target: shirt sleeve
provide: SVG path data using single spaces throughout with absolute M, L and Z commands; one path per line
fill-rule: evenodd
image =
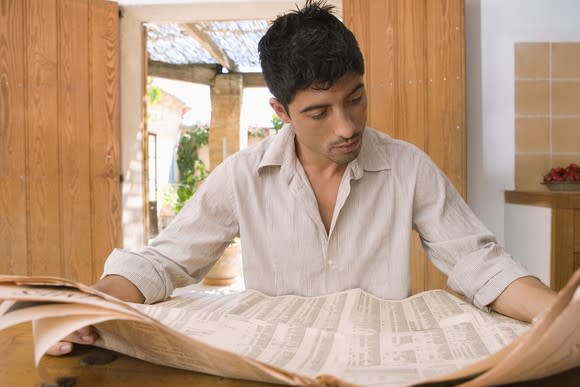
M 448 276 L 448 287 L 464 295 L 469 302 L 484 310 L 489 310 L 488 305 L 492 303 L 510 283 L 521 277 L 530 275 L 526 269 L 512 258 L 497 242 L 495 237 L 474 214 L 448 179 L 427 155 L 417 150 L 416 158 L 418 157 L 413 207 L 413 226 L 418 232 L 426 252 L 435 266 Z
M 175 288 L 184 286 L 201 281 L 234 238 L 239 235 L 239 227 L 235 211 L 231 181 L 231 161 L 233 157 L 221 164 L 206 178 L 197 191 L 168 226 L 153 239 L 148 246 L 139 251 L 133 252 L 122 249 L 115 249 L 107 259 L 102 277 L 113 274 L 123 276 L 133 283 L 145 295 L 145 303 L 152 303 L 164 300 L 170 296 Z

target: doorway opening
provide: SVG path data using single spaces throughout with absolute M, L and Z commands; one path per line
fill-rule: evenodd
M 271 96 L 261 75 L 257 51 L 257 43 L 268 27 L 266 20 L 248 20 L 244 21 L 218 21 L 183 23 L 144 23 L 146 42 L 146 67 L 147 91 L 145 119 L 145 135 L 148 140 L 144 146 L 146 177 L 145 181 L 146 212 L 144 221 L 146 240 L 150 240 L 166 227 L 207 176 L 223 159 L 239 150 L 256 143 L 275 132 L 274 128 L 277 123 L 268 102 Z

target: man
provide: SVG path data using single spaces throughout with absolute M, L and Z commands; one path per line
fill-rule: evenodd
M 93 287 L 127 301 L 153 303 L 169 297 L 175 288 L 200 281 L 234 237 L 241 237 L 246 286 L 272 295 L 291 294 L 313 296 L 359 287 L 383 298 L 400 299 L 410 295 L 409 249 L 412 230 L 418 230 L 426 250 L 434 264 L 449 276 L 449 286 L 480 308 L 488 308 L 528 322 L 549 305 L 555 295 L 537 279 L 532 277 L 497 244 L 494 237 L 473 214 L 444 175 L 425 154 L 413 146 L 366 127 L 367 97 L 363 80 L 364 62 L 354 35 L 330 12 L 332 8 L 319 1 L 308 0 L 303 8 L 277 18 L 259 43 L 259 51 L 264 77 L 273 97 L 269 103 L 286 125 L 281 132 L 256 146 L 233 155 L 216 168 L 172 223 L 141 252 L 115 250 L 108 258 L 102 278 Z M 71 342 L 93 343 L 96 335 L 86 327 L 67 338 Z M 63 342 L 53 347 L 49 353 L 62 354 L 71 351 L 71 344 Z

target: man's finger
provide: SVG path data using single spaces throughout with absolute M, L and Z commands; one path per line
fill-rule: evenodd
M 52 346 L 48 349 L 47 354 L 54 356 L 59 356 L 67 354 L 71 352 L 73 348 L 73 343 L 90 345 L 95 343 L 98 336 L 91 325 L 87 327 L 84 327 L 70 334 L 57 343 Z
M 50 347 L 46 353 L 49 355 L 55 356 L 59 356 L 67 354 L 71 352 L 73 348 L 73 344 L 69 342 L 66 342 L 62 341 L 57 343 Z
M 62 340 L 64 341 L 68 341 L 73 343 L 93 345 L 97 338 L 97 335 L 92 326 L 87 326 L 89 327 L 84 327 L 74 332 Z

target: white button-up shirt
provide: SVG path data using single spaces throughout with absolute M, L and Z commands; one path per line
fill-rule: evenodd
M 103 275 L 116 274 L 126 277 L 140 289 L 149 304 L 170 297 L 174 288 L 200 281 L 220 256 L 230 241 L 238 235 L 241 240 L 245 286 L 272 295 L 293 294 L 307 296 L 315 296 L 359 287 L 381 298 L 400 299 L 410 296 L 411 286 L 409 257 L 412 229 L 417 230 L 429 257 L 440 270 L 448 275 L 448 286 L 481 308 L 489 304 L 514 280 L 529 273 L 497 244 L 495 238 L 475 216 L 448 180 L 427 155 L 412 145 L 369 128 L 365 129 L 360 155 L 348 164 L 340 185 L 330 228 L 327 234 L 319 212 L 315 196 L 300 162 L 296 157 L 293 130 L 288 125 L 275 136 L 269 137 L 256 146 L 232 155 L 211 173 L 193 197 L 169 225 L 143 251 L 135 252 L 117 249 L 108 257 Z

